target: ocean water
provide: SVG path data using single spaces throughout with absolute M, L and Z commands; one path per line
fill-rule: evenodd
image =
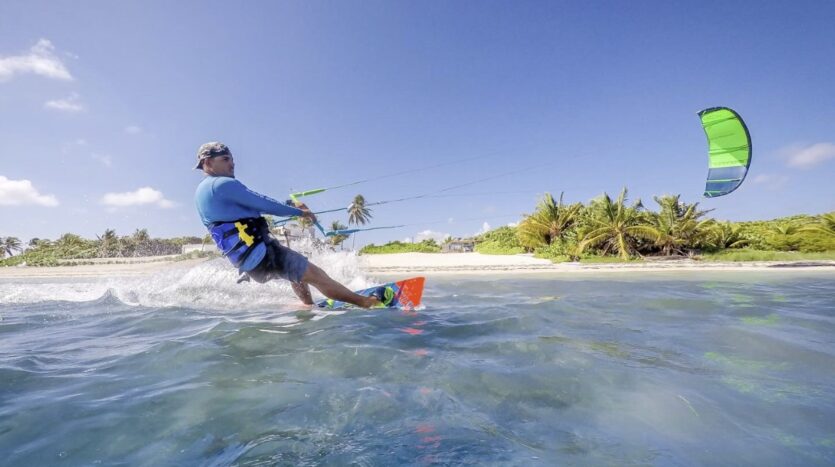
M 0 281 L 0 465 L 451 465 L 832 465 L 835 460 L 835 273 L 790 272 L 653 274 L 428 276 L 424 308 L 415 312 L 389 311 L 313 312 L 297 307 L 287 284 L 234 284 L 235 274 L 219 260 L 188 269 L 169 270 L 154 277 L 125 279 L 8 279 Z M 389 277 L 363 277 L 350 254 L 317 259 L 337 278 L 356 289 Z

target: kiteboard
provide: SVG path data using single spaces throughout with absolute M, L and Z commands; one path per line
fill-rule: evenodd
M 358 295 L 369 296 L 374 295 L 383 299 L 384 304 L 379 308 L 391 308 L 405 310 L 413 310 L 420 306 L 425 281 L 425 277 L 415 277 L 400 281 L 388 283 L 361 290 L 355 291 Z M 332 309 L 355 309 L 359 307 L 349 303 L 331 299 L 326 299 L 316 303 L 319 308 Z

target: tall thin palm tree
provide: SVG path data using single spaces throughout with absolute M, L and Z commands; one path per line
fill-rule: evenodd
M 603 253 L 616 252 L 622 259 L 627 260 L 630 256 L 639 254 L 636 247 L 637 240 L 642 239 L 654 240 L 658 237 L 654 228 L 642 223 L 643 217 L 642 212 L 643 206 L 639 200 L 631 206 L 626 205 L 627 188 L 624 188 L 618 198 L 614 201 L 606 192 L 592 207 L 593 213 L 590 218 L 591 228 L 585 235 L 578 245 L 578 253 L 582 253 L 587 247 L 602 245 Z
M 372 217 L 370 209 L 365 206 L 366 202 L 364 198 L 361 194 L 357 194 L 348 209 L 349 219 L 349 225 L 363 225 L 369 222 Z
M 366 202 L 364 198 L 361 194 L 357 194 L 348 209 L 349 219 L 349 225 L 363 225 L 369 222 L 372 217 L 370 209 L 365 206 Z M 352 249 L 355 249 L 356 234 L 353 234 L 352 239 Z

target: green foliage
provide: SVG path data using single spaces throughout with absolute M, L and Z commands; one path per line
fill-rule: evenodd
M 776 251 L 769 251 L 749 249 L 729 249 L 705 254 L 700 258 L 709 261 L 729 261 L 733 262 L 750 261 L 790 261 L 835 260 L 835 251 L 816 252 Z
M 504 255 L 524 253 L 525 250 L 520 243 L 517 234 L 516 228 L 507 226 L 503 226 L 480 235 L 476 239 L 475 251 L 484 254 Z
M 638 258 L 630 258 L 624 259 L 618 256 L 588 256 L 580 259 L 579 261 L 582 263 L 592 264 L 599 263 L 621 263 L 636 262 L 641 260 Z
M 349 219 L 349 225 L 365 225 L 370 219 L 372 217 L 370 209 L 366 207 L 366 201 L 362 195 L 357 194 L 348 209 Z
M 660 249 L 661 253 L 667 256 L 678 255 L 684 255 L 689 250 L 709 244 L 711 233 L 710 228 L 713 222 L 712 220 L 699 220 L 708 213 L 698 209 L 698 203 L 688 204 L 680 201 L 680 195 L 653 197 L 660 207 L 660 211 L 656 213 L 650 213 L 648 218 L 652 223 L 655 238 L 654 246 Z
M 560 228 L 553 231 L 543 229 L 545 219 L 558 220 L 560 211 L 567 212 L 566 206 L 547 195 L 539 204 L 534 214 L 523 219 L 518 228 L 503 227 L 481 235 L 477 240 L 476 251 L 489 254 L 510 254 L 533 251 L 535 256 L 557 262 L 580 260 L 586 262 L 602 262 L 615 255 L 622 260 L 638 258 L 648 255 L 682 255 L 697 256 L 702 253 L 705 259 L 740 261 L 759 260 L 832 259 L 831 255 L 835 250 L 835 212 L 817 216 L 799 215 L 765 221 L 731 222 L 718 221 L 706 217 L 707 211 L 698 210 L 698 203 L 689 204 L 681 201 L 679 195 L 655 197 L 660 209 L 657 213 L 646 209 L 639 201 L 627 206 L 625 188 L 616 200 L 606 194 L 572 211 L 571 222 L 558 222 Z
M 432 239 L 428 239 L 417 243 L 408 243 L 397 241 L 390 242 L 384 245 L 379 246 L 372 244 L 367 245 L 360 250 L 360 254 L 382 254 L 405 253 L 411 252 L 432 253 L 440 253 L 441 247 Z
M 534 250 L 534 256 L 538 258 L 550 259 L 555 262 L 573 261 L 578 259 L 577 252 L 577 231 L 567 231 L 562 237 L 555 240 L 549 245 L 538 248 Z
M 178 255 L 182 250 L 182 245 L 192 243 L 201 243 L 201 238 L 192 236 L 167 239 L 151 238 L 146 229 L 137 230 L 133 235 L 121 237 L 117 236 L 114 230 L 108 229 L 95 240 L 85 239 L 75 234 L 69 233 L 63 235 L 54 241 L 35 239 L 29 242 L 29 247 L 23 253 L 0 261 L 0 266 L 13 266 L 24 264 L 31 266 L 54 266 L 68 263 L 67 260 L 74 260 L 74 264 L 84 264 L 84 260 L 88 260 L 96 258 L 115 258 Z
M 591 214 L 588 218 L 590 229 L 584 232 L 582 239 L 579 243 L 577 254 L 581 254 L 591 248 L 599 249 L 603 255 L 615 253 L 625 260 L 632 256 L 639 255 L 639 249 L 648 241 L 653 242 L 658 239 L 658 230 L 649 223 L 650 219 L 643 211 L 643 206 L 639 199 L 631 206 L 626 205 L 627 188 L 624 188 L 617 199 L 613 199 L 605 192 L 600 198 L 592 201 Z
M 22 251 L 22 245 L 19 239 L 15 237 L 5 237 L 7 238 L 0 237 L 0 258 L 7 256 L 5 255 L 12 256 L 16 252 Z
M 334 236 L 327 237 L 326 241 L 330 243 L 333 247 L 341 246 L 344 241 L 348 238 L 348 235 L 332 235 Z M 336 231 L 348 228 L 337 220 L 335 220 L 331 223 L 330 230 L 332 231 Z
M 560 195 L 559 202 L 556 202 L 550 193 L 546 193 L 544 197 L 533 214 L 523 219 L 517 229 L 517 236 L 521 245 L 530 250 L 546 247 L 559 240 L 571 229 L 578 220 L 582 207 L 581 203 L 577 203 L 567 206 L 563 204 L 563 194 Z

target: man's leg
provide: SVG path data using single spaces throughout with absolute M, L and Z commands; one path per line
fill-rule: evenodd
M 313 305 L 314 303 L 309 287 L 306 283 L 300 283 L 290 282 L 292 289 L 299 299 L 306 305 Z
M 379 300 L 375 297 L 367 297 L 354 293 L 341 284 L 332 279 L 321 269 L 312 263 L 309 263 L 302 279 L 302 284 L 311 284 L 327 297 L 332 299 L 347 302 L 365 308 L 370 308 L 379 304 Z

